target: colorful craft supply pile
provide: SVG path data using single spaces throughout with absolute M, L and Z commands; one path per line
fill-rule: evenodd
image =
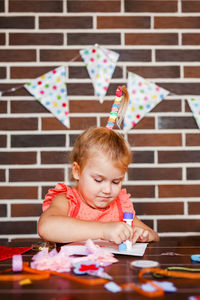
M 107 251 L 96 245 L 91 240 L 87 240 L 85 245 L 70 245 L 62 246 L 59 252 L 55 249 L 49 252 L 47 248 L 34 255 L 32 259 L 31 266 L 32 268 L 40 270 L 52 270 L 60 272 L 69 272 L 74 264 L 82 262 L 85 262 L 89 260 L 98 263 L 101 267 L 109 265 L 118 261 L 113 254 Z M 83 255 L 80 257 L 74 255 L 76 255 Z
M 58 119 L 67 127 L 69 127 L 69 112 L 67 92 L 66 83 L 66 76 L 65 67 L 61 66 L 31 81 L 24 85 L 25 88 L 44 106 Z
M 87 69 L 93 83 L 94 88 L 96 96 L 99 97 L 100 102 L 102 103 L 103 101 L 103 97 L 106 95 L 110 81 L 114 72 L 117 61 L 119 57 L 119 53 L 112 51 L 102 47 L 97 44 L 95 44 L 95 45 L 86 49 L 80 50 L 80 54 L 85 63 Z

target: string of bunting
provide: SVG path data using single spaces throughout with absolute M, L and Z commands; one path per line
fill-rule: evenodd
M 64 125 L 69 128 L 70 127 L 68 98 L 66 78 L 65 66 L 60 66 L 45 74 L 22 85 L 8 89 L 9 90 L 0 91 L 0 99 L 4 93 L 14 92 L 24 87 L 32 95 Z M 124 118 L 123 129 L 127 131 L 134 127 L 137 123 L 168 95 L 170 94 L 170 91 L 159 86 L 132 72 L 128 72 L 127 88 L 129 95 L 129 101 L 126 113 Z M 80 53 L 69 61 L 70 62 L 77 60 L 81 55 L 93 84 L 95 94 L 99 99 L 101 104 L 106 94 L 119 57 L 119 53 L 107 49 L 96 44 L 88 48 L 79 51 Z M 200 98 L 192 96 L 187 98 L 188 103 L 198 126 L 200 128 Z

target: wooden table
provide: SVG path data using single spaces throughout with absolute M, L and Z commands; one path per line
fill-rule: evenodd
M 20 286 L 18 282 L 0 282 L 0 300 L 10 299 L 19 300 L 17 299 L 37 300 L 42 300 L 46 299 L 55 300 L 66 300 L 69 298 L 76 300 L 96 300 L 141 299 L 149 299 L 135 292 L 122 292 L 114 294 L 109 292 L 102 286 L 94 286 L 90 287 L 83 285 L 55 276 L 51 276 L 50 279 L 32 283 L 31 285 Z M 191 237 L 189 238 L 169 238 L 163 239 L 159 242 L 149 244 L 142 259 L 153 260 L 159 262 L 161 268 L 166 268 L 170 266 L 179 266 L 195 268 L 200 268 L 200 263 L 192 263 L 190 257 L 193 254 L 200 254 L 200 237 Z M 105 268 L 106 272 L 113 276 L 113 280 L 117 283 L 124 283 L 131 282 L 138 283 L 138 273 L 140 269 L 135 268 L 133 269 L 130 268 L 130 262 L 134 260 L 141 259 L 140 257 L 135 257 L 118 255 L 119 262 Z M 178 290 L 174 293 L 166 293 L 161 299 L 188 299 L 189 296 L 200 296 L 200 280 L 186 279 L 175 279 L 169 278 L 164 280 L 172 281 Z M 11 267 L 11 259 L 0 262 L 0 270 Z M 22 255 L 24 261 L 31 261 L 31 256 L 36 253 L 32 250 Z M 1 245 L 14 246 L 28 246 L 32 243 L 19 243 L 15 243 L 5 244 L 1 243 Z M 181 255 L 173 256 L 162 254 L 168 252 L 174 252 Z

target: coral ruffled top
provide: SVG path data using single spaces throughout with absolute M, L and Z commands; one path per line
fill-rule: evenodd
M 54 189 L 50 189 L 46 195 L 42 207 L 44 212 L 49 206 L 51 202 L 54 197 L 60 194 L 64 194 L 68 200 L 69 207 L 68 216 L 76 218 L 83 220 L 98 221 L 104 222 L 119 221 L 123 221 L 123 212 L 132 212 L 135 217 L 135 212 L 132 203 L 130 199 L 130 194 L 127 194 L 126 189 L 122 189 L 119 194 L 117 199 L 110 204 L 107 208 L 103 209 L 95 209 L 89 206 L 83 201 L 76 188 L 71 188 L 67 186 L 63 183 L 58 183 Z

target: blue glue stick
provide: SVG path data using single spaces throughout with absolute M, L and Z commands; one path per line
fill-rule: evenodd
M 133 213 L 131 212 L 124 212 L 123 215 L 123 222 L 124 222 L 132 227 L 133 225 Z M 128 251 L 130 251 L 132 248 L 132 242 L 130 240 L 126 240 L 125 243 L 126 246 Z

